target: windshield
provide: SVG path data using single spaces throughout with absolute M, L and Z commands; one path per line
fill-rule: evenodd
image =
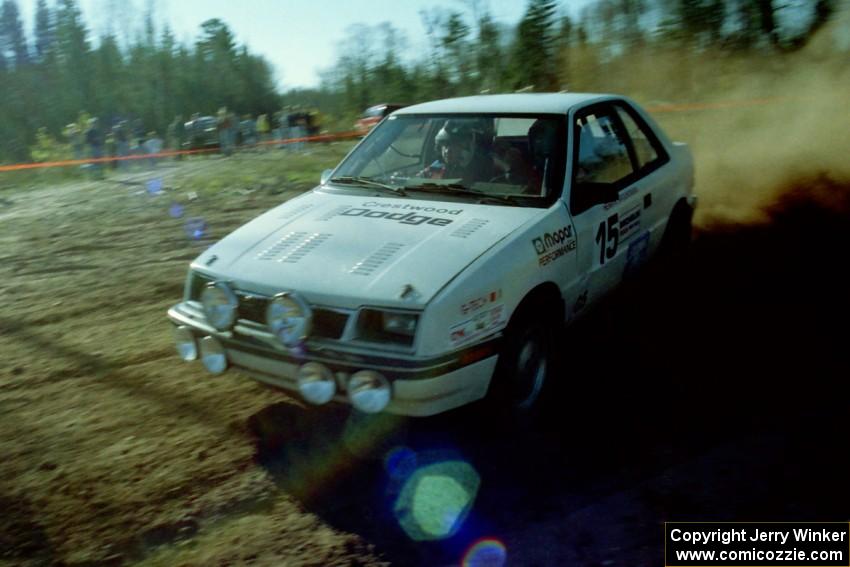
M 417 197 L 432 195 L 436 198 L 475 201 L 490 197 L 495 202 L 517 206 L 546 206 L 561 193 L 564 179 L 566 136 L 565 117 L 557 115 L 478 114 L 474 115 L 416 115 L 390 116 L 349 155 L 333 174 L 331 183 L 344 184 L 348 190 L 359 181 L 362 187 L 373 189 L 376 182 L 393 189 L 400 197 L 415 192 Z

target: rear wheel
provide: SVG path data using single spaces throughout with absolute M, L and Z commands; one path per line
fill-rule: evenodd
M 680 202 L 674 209 L 669 220 L 660 244 L 659 252 L 659 256 L 663 259 L 668 261 L 680 259 L 686 255 L 690 247 L 692 239 L 692 223 L 693 211 L 685 202 Z

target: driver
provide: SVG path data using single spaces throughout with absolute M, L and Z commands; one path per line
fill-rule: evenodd
M 422 177 L 437 179 L 460 179 L 463 184 L 470 184 L 476 181 L 487 180 L 492 176 L 492 162 L 482 151 L 478 133 L 468 121 L 458 120 L 448 120 L 437 134 L 435 138 L 435 146 L 440 157 L 418 175 Z

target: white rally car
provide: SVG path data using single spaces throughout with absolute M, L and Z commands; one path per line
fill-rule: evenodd
M 261 381 L 297 392 L 313 405 L 346 400 L 360 411 L 422 416 L 435 414 L 484 398 L 517 413 L 534 407 L 549 376 L 558 327 L 575 319 L 659 251 L 676 249 L 689 241 L 694 206 L 692 157 L 685 144 L 671 142 L 649 115 L 626 97 L 592 94 L 510 94 L 442 100 L 403 108 L 386 118 L 333 170 L 324 172 L 320 186 L 261 215 L 202 253 L 190 266 L 183 301 L 169 310 L 179 354 L 185 360 L 199 359 L 215 375 L 232 367 Z

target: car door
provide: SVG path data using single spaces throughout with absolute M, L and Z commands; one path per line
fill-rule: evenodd
M 645 259 L 649 252 L 652 200 L 652 186 L 645 180 L 649 171 L 643 157 L 639 156 L 628 129 L 635 121 L 626 103 L 617 100 L 592 105 L 576 111 L 571 119 L 573 131 L 572 161 L 569 202 L 578 238 L 578 261 L 580 271 L 586 275 L 584 303 L 591 303 L 613 289 Z M 658 157 L 653 140 L 641 146 L 647 146 Z M 641 156 L 652 154 L 643 148 Z M 638 128 L 635 132 L 636 137 L 642 131 Z

